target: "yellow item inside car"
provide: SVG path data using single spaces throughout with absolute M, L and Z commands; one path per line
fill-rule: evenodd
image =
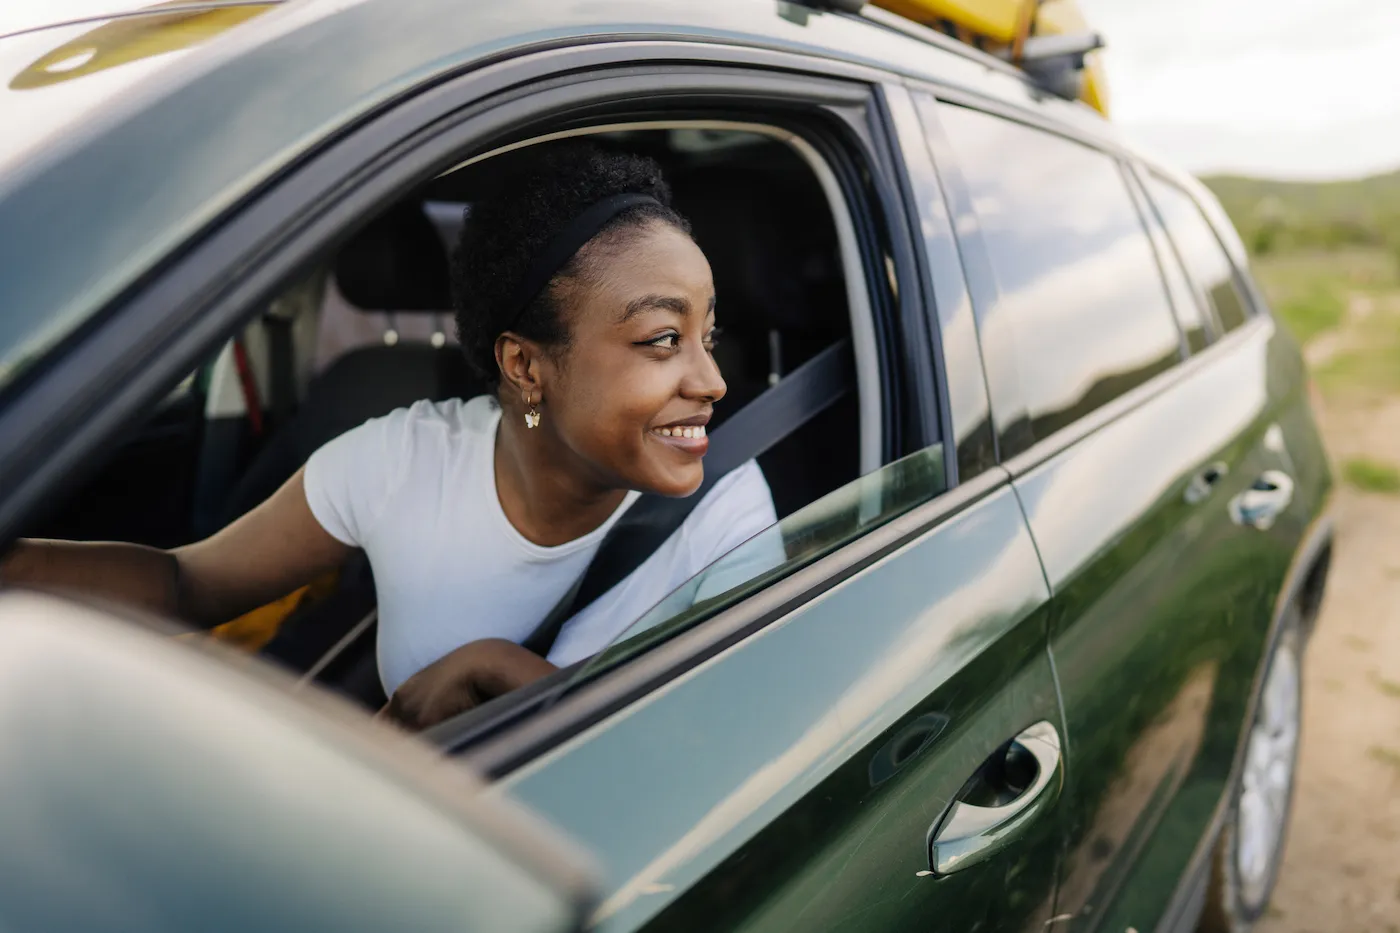
M 871 0 L 873 5 L 933 28 L 994 54 L 1009 52 L 1012 63 L 1018 61 L 1020 46 L 1026 37 L 1086 33 L 1091 31 L 1076 0 Z M 1080 99 L 1108 117 L 1108 97 L 1101 52 L 1095 51 L 1086 56 Z
M 214 628 L 208 634 L 213 638 L 231 646 L 250 652 L 259 651 L 273 639 L 287 619 L 303 606 L 324 598 L 334 590 L 338 579 L 338 572 L 333 572 L 305 586 L 301 587 L 279 599 Z

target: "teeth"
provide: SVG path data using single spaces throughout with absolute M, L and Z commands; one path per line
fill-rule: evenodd
M 655 429 L 656 433 L 665 437 L 681 437 L 695 439 L 706 437 L 706 428 L 702 425 L 696 426 L 687 426 L 663 427 Z

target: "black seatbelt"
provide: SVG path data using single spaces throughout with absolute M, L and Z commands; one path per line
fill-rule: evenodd
M 818 353 L 734 414 L 713 432 L 704 465 L 704 480 L 696 492 L 682 499 L 644 494 L 610 528 L 585 571 L 522 644 L 542 657 L 549 653 L 564 623 L 638 568 L 652 554 L 674 533 L 720 478 L 737 467 L 762 454 L 855 388 L 855 370 L 850 339 L 846 338 Z
M 269 406 L 274 428 L 281 428 L 290 422 L 295 405 L 296 397 L 293 324 L 290 319 L 267 313 L 262 320 L 269 344 L 270 394 Z

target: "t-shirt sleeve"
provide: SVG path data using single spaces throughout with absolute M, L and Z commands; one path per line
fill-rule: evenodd
M 411 446 L 407 443 L 410 418 L 410 409 L 401 409 L 386 416 L 370 420 L 331 440 L 312 454 L 305 467 L 304 484 L 308 504 L 315 518 L 331 536 L 350 547 L 365 547 L 401 478 Z

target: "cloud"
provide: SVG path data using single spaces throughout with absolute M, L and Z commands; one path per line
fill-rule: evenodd
M 1400 164 L 1400 107 L 1400 83 L 1393 79 L 1400 56 L 1400 4 L 1337 0 L 1324 5 L 1311 0 L 1174 0 L 1080 0 L 1087 17 L 1105 36 L 1109 47 L 1106 59 L 1114 120 L 1176 162 L 1197 171 L 1231 170 L 1282 176 L 1333 177 L 1369 172 Z

